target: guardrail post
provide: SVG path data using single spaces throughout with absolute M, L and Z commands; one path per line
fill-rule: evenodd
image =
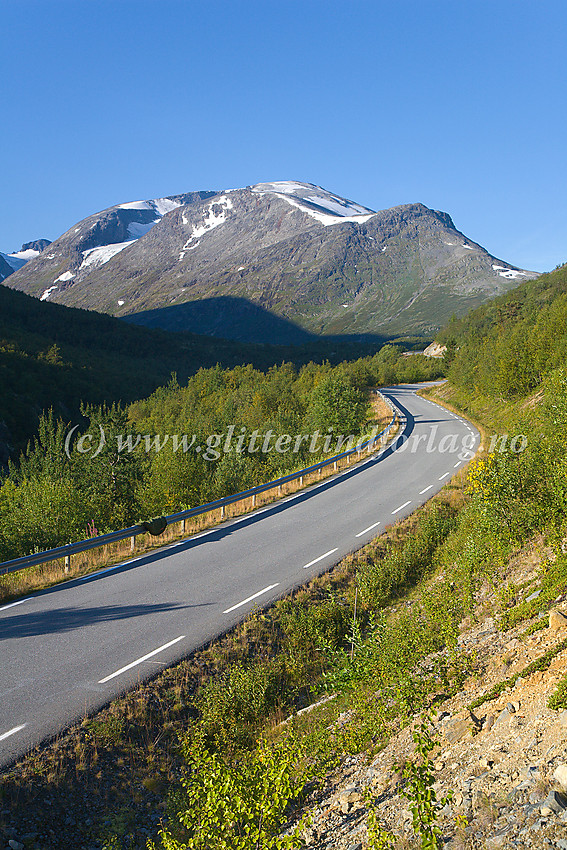
M 278 487 L 278 495 L 281 496 L 282 494 L 282 487 L 281 483 Z
M 69 574 L 70 570 L 70 555 L 66 555 L 64 561 L 64 572 L 65 574 Z
M 335 472 L 337 471 L 337 461 L 334 461 L 333 467 Z
M 301 488 L 303 485 L 303 476 L 300 476 L 299 480 L 300 486 Z
M 253 494 L 252 499 L 252 507 L 255 508 L 256 506 L 256 494 Z
M 181 522 L 181 533 L 184 534 L 186 533 L 186 521 L 184 518 Z
M 136 540 L 135 536 L 132 536 L 130 539 L 130 551 L 133 552 L 135 551 L 135 540 Z
M 225 508 L 223 504 L 220 509 L 220 514 L 222 520 L 225 516 Z

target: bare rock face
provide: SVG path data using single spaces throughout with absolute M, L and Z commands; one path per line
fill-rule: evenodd
M 567 615 L 559 610 L 551 610 L 549 616 L 549 627 L 552 632 L 556 632 L 563 629 L 567 628 Z
M 557 784 L 563 793 L 567 794 L 567 764 L 562 763 L 557 766 L 553 774 L 553 779 Z
M 50 240 L 43 238 L 28 242 L 23 244 L 20 250 L 22 252 L 31 250 L 40 252 L 52 244 Z
M 10 277 L 9 285 L 40 298 L 110 313 L 144 325 L 267 342 L 294 341 L 292 327 L 311 334 L 359 334 L 432 333 L 453 314 L 459 314 L 535 275 L 496 259 L 457 230 L 449 215 L 416 203 L 376 212 L 311 184 L 286 181 L 221 192 L 198 192 L 118 205 L 81 221 Z M 291 324 L 278 340 L 269 321 L 263 322 L 262 313 Z

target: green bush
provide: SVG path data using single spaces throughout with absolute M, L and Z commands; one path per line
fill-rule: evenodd
M 290 850 L 301 846 L 300 832 L 302 823 L 285 836 L 281 834 L 290 812 L 290 805 L 299 798 L 310 775 L 301 748 L 292 735 L 277 744 L 270 744 L 263 740 L 252 751 L 240 754 L 237 759 L 227 759 L 208 749 L 200 741 L 186 737 L 181 744 L 187 771 L 182 781 L 183 791 L 175 797 L 177 824 L 161 830 L 159 846 L 164 850 L 249 850 L 254 847 L 269 850 Z M 149 841 L 149 847 L 156 850 L 156 845 Z

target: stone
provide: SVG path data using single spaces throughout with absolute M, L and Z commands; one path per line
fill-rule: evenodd
M 549 816 L 549 815 L 553 814 L 553 810 L 548 806 L 544 803 L 540 808 L 540 812 L 543 817 Z
M 559 786 L 563 792 L 567 794 L 567 764 L 562 763 L 557 766 L 552 776 L 552 778 Z
M 463 718 L 462 719 L 456 718 L 444 724 L 443 735 L 449 743 L 455 743 L 462 738 L 468 733 L 470 733 L 471 727 L 470 720 Z
M 487 839 L 484 846 L 488 849 L 493 850 L 498 850 L 504 846 L 506 839 L 508 829 L 499 832 Z
M 557 791 L 551 790 L 542 805 L 540 810 L 542 815 L 550 813 L 561 814 L 567 807 L 567 796 Z M 544 808 L 550 811 L 544 813 Z
M 567 627 L 567 617 L 562 611 L 555 609 L 550 612 L 549 617 L 549 627 L 550 631 L 555 632 Z
M 14 839 L 10 839 L 8 843 L 9 847 L 13 850 L 25 850 L 25 845 L 20 842 Z
M 504 708 L 499 714 L 496 718 L 494 722 L 498 724 L 505 721 L 509 721 L 511 717 L 511 713 L 509 712 L 507 708 Z
M 483 728 L 484 730 L 489 731 L 492 727 L 494 724 L 495 720 L 494 715 L 490 714 L 488 715 L 487 715 L 484 721 Z
M 358 786 L 352 785 L 354 786 L 349 786 L 343 790 L 338 794 L 338 801 L 341 811 L 345 814 L 347 814 L 354 804 L 359 802 L 363 799 L 363 795 Z

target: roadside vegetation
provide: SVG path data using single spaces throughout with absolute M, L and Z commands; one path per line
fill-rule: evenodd
M 441 846 L 436 821 L 445 799 L 437 800 L 433 791 L 435 742 L 429 722 L 438 703 L 460 690 L 465 679 L 479 668 L 479 660 L 459 643 L 460 628 L 476 616 L 480 602 L 502 630 L 526 622 L 526 636 L 539 629 L 555 599 L 567 590 L 567 365 L 564 328 L 556 323 L 565 308 L 566 272 L 564 267 L 517 290 L 448 329 L 450 385 L 432 389 L 432 396 L 467 412 L 484 430 L 484 451 L 422 509 L 343 561 L 338 567 L 265 610 L 257 610 L 233 632 L 119 700 L 95 718 L 88 718 L 54 747 L 30 756 L 3 776 L 2 799 L 24 812 L 33 798 L 36 806 L 48 796 L 67 810 L 80 785 L 92 809 L 91 824 L 77 827 L 82 842 L 117 848 L 249 850 L 302 847 L 308 825 L 303 806 L 310 793 L 350 754 L 365 751 L 371 758 L 402 727 L 412 724 L 415 749 L 413 760 L 399 767 L 419 846 L 433 850 Z M 287 365 L 255 379 L 253 370 L 201 373 L 186 387 L 173 386 L 130 408 L 131 419 L 153 433 L 158 420 L 171 431 L 199 397 L 199 381 L 205 381 L 207 404 L 233 404 L 246 428 L 259 427 L 254 411 L 266 411 L 263 427 L 285 427 L 285 433 L 300 433 L 306 422 L 325 429 L 343 421 L 321 387 L 347 387 L 360 401 L 362 429 L 364 388 L 400 379 L 400 372 L 387 372 L 387 348 L 373 358 L 337 367 L 308 367 L 299 373 Z M 395 848 L 403 846 L 380 824 L 371 791 L 368 798 L 368 848 Z M 538 552 L 537 569 L 527 584 L 516 586 L 509 578 L 511 562 L 530 547 Z M 547 353 L 538 371 L 522 372 L 522 346 L 536 337 Z M 102 826 L 94 787 L 99 787 L 112 817 Z M 530 669 L 545 669 L 564 642 L 531 663 Z M 549 706 L 565 708 L 567 685 L 561 682 Z M 493 381 L 484 372 L 483 350 L 492 360 Z M 519 377 L 504 363 L 516 352 Z M 207 419 L 220 433 L 228 419 Z M 223 381 L 216 397 L 212 379 Z M 353 394 L 344 415 L 353 415 Z M 279 404 L 269 406 L 270 388 Z M 469 363 L 480 366 L 478 378 Z
M 82 406 L 82 420 L 68 423 L 50 412 L 42 414 L 37 434 L 15 464 L 11 462 L 0 479 L 0 560 L 8 559 L 132 525 L 136 522 L 202 504 L 265 482 L 347 449 L 350 440 L 364 433 L 369 417 L 368 388 L 391 381 L 435 377 L 443 369 L 438 362 L 419 357 L 402 358 L 395 346 L 386 346 L 375 356 L 337 365 L 311 363 L 298 369 L 289 363 L 262 372 L 251 366 L 201 369 L 182 386 L 175 378 L 148 398 L 123 407 L 119 404 Z M 72 442 L 67 442 L 69 431 L 75 426 Z
M 557 442 L 554 411 L 567 401 L 567 385 L 544 392 L 525 451 L 482 456 L 421 510 L 342 562 L 337 568 L 265 610 L 258 610 L 233 632 L 119 700 L 43 752 L 33 754 L 3 776 L 3 801 L 24 813 L 32 798 L 44 818 L 48 809 L 70 810 L 77 798 L 88 808 L 90 824 L 76 826 L 81 839 L 109 848 L 142 848 L 149 839 L 158 850 L 189 848 L 300 848 L 308 825 L 301 811 L 308 794 L 351 753 L 377 753 L 394 733 L 421 714 L 426 718 L 415 727 L 416 757 L 402 772 L 420 846 L 434 848 L 439 844 L 436 821 L 441 803 L 431 795 L 434 778 L 430 717 L 436 703 L 457 692 L 478 661 L 457 642 L 461 622 L 474 616 L 480 590 L 489 588 L 493 612 L 502 626 L 546 613 L 551 595 L 567 585 L 566 557 L 560 550 L 566 514 L 559 479 L 542 475 L 550 456 L 558 463 L 567 456 L 567 445 Z M 516 588 L 506 581 L 509 560 L 533 539 L 549 553 L 529 588 Z M 397 847 L 396 839 L 382 827 L 368 798 L 369 847 Z M 510 481 L 521 489 L 522 498 L 510 500 Z M 445 396 L 457 393 L 441 386 L 434 391 Z M 540 594 L 526 605 L 523 601 L 539 588 Z M 540 662 L 542 669 L 551 660 L 545 655 Z M 54 839 L 48 847 L 65 846 Z

